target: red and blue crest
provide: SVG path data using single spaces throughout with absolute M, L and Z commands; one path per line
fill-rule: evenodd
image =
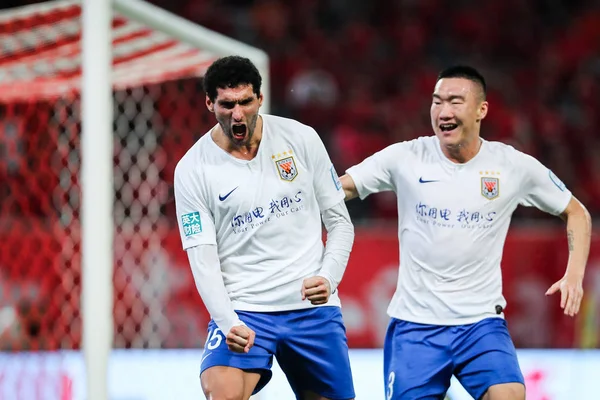
M 293 157 L 290 156 L 285 158 L 275 161 L 278 171 L 279 175 L 282 180 L 289 181 L 293 181 L 296 176 L 298 175 L 298 171 Z
M 499 178 L 481 177 L 481 194 L 486 198 L 490 200 L 495 199 L 499 194 Z

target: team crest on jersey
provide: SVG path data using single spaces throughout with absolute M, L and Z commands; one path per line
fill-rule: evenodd
M 481 194 L 486 198 L 490 200 L 495 199 L 499 194 L 499 178 L 481 177 Z
M 298 172 L 293 156 L 290 156 L 285 158 L 275 161 L 279 175 L 282 180 L 289 181 L 293 181 L 298 174 Z

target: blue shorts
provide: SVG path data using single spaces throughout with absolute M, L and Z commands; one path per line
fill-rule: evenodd
M 475 399 L 480 399 L 491 385 L 517 382 L 524 385 L 524 379 L 519 366 L 515 348 L 510 337 L 505 320 L 501 318 L 488 318 L 473 324 L 453 326 L 440 326 L 413 323 L 392 318 L 387 331 L 384 347 L 384 379 L 388 400 L 397 399 L 443 399 L 450 385 L 451 376 L 455 375 L 470 395 Z
M 255 343 L 248 353 L 243 354 L 231 352 L 227 347 L 224 334 L 211 319 L 208 328 L 208 335 L 203 354 L 200 373 L 213 366 L 228 366 L 260 373 L 261 377 L 253 394 L 261 390 L 272 377 L 271 369 L 274 355 L 285 374 L 297 398 L 301 399 L 301 393 L 307 390 L 333 400 L 343 400 L 355 398 L 349 359 L 346 332 L 339 306 L 324 306 L 315 308 L 278 312 L 255 312 L 237 311 L 239 318 L 256 333 Z

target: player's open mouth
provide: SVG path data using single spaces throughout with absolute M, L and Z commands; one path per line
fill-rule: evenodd
M 247 125 L 243 124 L 232 125 L 232 130 L 233 138 L 237 140 L 242 140 L 245 138 L 246 134 L 246 126 Z
M 457 124 L 451 123 L 445 123 L 447 124 L 443 124 L 439 125 L 440 130 L 445 133 L 449 133 L 455 130 L 458 126 Z

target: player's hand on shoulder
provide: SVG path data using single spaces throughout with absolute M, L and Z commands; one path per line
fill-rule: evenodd
M 226 343 L 230 351 L 238 353 L 248 353 L 250 349 L 254 344 L 255 336 L 255 332 L 246 325 L 237 325 L 232 327 L 226 337 Z
M 325 278 L 321 276 L 316 276 L 304 279 L 301 291 L 302 296 L 302 300 L 308 300 L 314 305 L 318 305 L 327 303 L 331 294 L 331 287 L 329 281 Z
M 563 310 L 564 308 L 564 314 L 573 317 L 578 313 L 583 296 L 583 278 L 574 274 L 567 274 L 562 278 L 551 286 L 546 293 L 546 295 L 551 295 L 559 291 L 561 294 L 561 301 L 560 305 Z

